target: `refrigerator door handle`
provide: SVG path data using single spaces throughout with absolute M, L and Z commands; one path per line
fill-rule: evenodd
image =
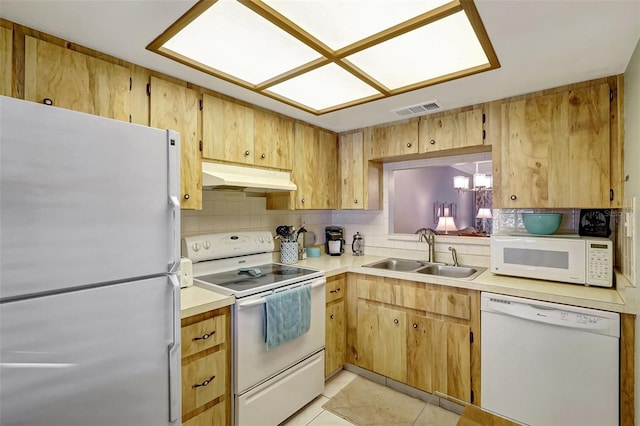
M 179 135 L 175 132 L 167 129 L 167 133 L 168 179 L 168 202 L 172 209 L 172 225 L 170 231 L 171 235 L 170 239 L 171 249 L 171 261 L 169 265 L 169 273 L 178 273 L 180 263 L 179 242 L 179 237 L 178 233 L 180 229 L 180 204 L 179 200 L 180 186 L 180 159 L 179 155 L 180 149 L 179 142 L 180 144 Z
M 180 415 L 181 399 L 180 388 L 181 390 L 180 375 L 181 366 L 180 359 L 180 285 L 176 275 L 169 275 L 170 283 L 172 287 L 173 301 L 173 312 L 172 343 L 168 346 L 169 362 L 169 420 L 173 422 L 178 420 Z

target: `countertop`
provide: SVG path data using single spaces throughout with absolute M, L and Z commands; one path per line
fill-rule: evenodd
M 356 256 L 346 253 L 340 256 L 329 256 L 324 254 L 317 258 L 309 258 L 299 261 L 294 265 L 323 270 L 328 277 L 350 272 L 421 282 L 478 290 L 550 302 L 623 313 L 637 314 L 635 290 L 623 276 L 616 271 L 616 285 L 613 289 L 561 283 L 496 275 L 487 270 L 473 280 L 457 279 L 406 272 L 401 272 L 367 268 L 361 266 L 386 258 L 378 256 Z M 194 286 L 181 290 L 181 313 L 182 318 L 230 305 L 236 302 L 233 296 L 226 296 Z M 274 261 L 280 261 L 279 253 L 274 253 Z

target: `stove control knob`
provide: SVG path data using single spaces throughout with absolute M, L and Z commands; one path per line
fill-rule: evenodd
M 199 251 L 200 249 L 200 244 L 198 243 L 194 243 L 192 246 L 193 250 L 195 251 Z
M 203 244 L 203 248 L 207 250 L 211 247 L 211 245 L 209 241 L 204 241 Z
M 271 243 L 271 238 L 272 237 L 268 236 L 266 238 L 266 243 L 269 244 Z
M 263 244 L 264 243 L 264 239 L 261 235 L 258 240 L 260 244 Z

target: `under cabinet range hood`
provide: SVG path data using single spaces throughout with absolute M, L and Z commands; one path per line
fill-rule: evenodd
M 211 163 L 203 161 L 202 166 L 203 175 L 202 180 L 203 188 L 207 189 L 226 189 L 241 190 L 247 192 L 285 192 L 297 190 L 297 187 L 291 180 L 289 172 L 261 169 L 243 166 L 215 163 Z

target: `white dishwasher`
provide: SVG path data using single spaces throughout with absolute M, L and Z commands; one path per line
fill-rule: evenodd
M 620 319 L 617 313 L 574 307 L 482 292 L 481 299 L 481 407 L 531 426 L 617 426 L 619 417 L 619 351 Z

